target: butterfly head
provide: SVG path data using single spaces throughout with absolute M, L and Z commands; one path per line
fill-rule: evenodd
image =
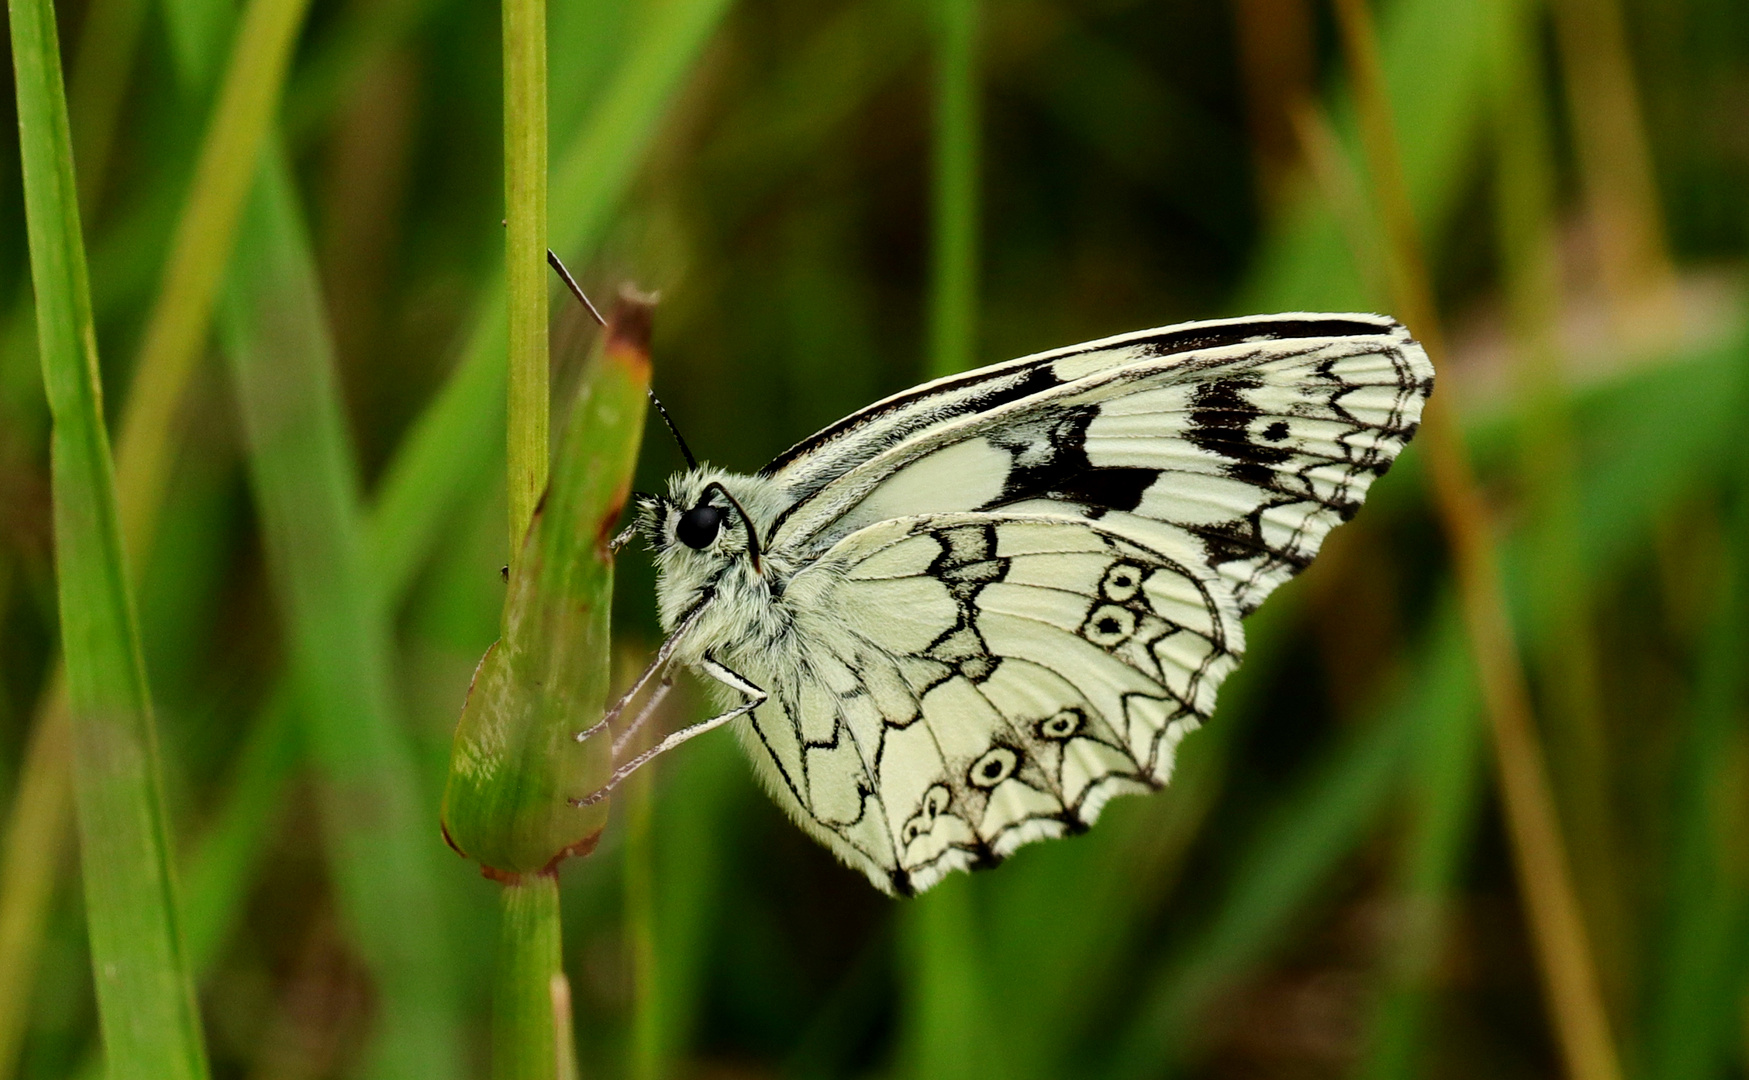
M 643 537 L 665 572 L 684 570 L 713 578 L 731 563 L 744 562 L 757 575 L 765 573 L 760 511 L 763 492 L 757 479 L 706 468 L 696 468 L 674 475 L 665 494 L 638 494 L 635 498 L 635 519 L 615 544 L 628 541 L 634 535 Z

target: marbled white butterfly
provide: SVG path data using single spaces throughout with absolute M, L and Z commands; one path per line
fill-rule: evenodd
M 730 720 L 766 787 L 805 830 L 888 893 L 915 894 L 954 870 L 994 865 L 1024 843 L 1085 829 L 1112 795 L 1156 789 L 1169 779 L 1178 742 L 1212 713 L 1217 689 L 1244 653 L 1243 617 L 1312 560 L 1329 529 L 1349 518 L 1414 433 L 1434 378 L 1423 349 L 1391 318 L 1360 314 L 1289 314 L 1176 325 L 1097 341 L 937 380 L 874 404 L 802 442 L 750 477 L 696 463 L 672 478 L 666 494 L 638 496 L 635 521 L 615 544 L 642 534 L 656 554 L 660 619 L 669 636 L 649 669 L 589 737 L 602 730 L 667 666 L 678 660 L 719 683 L 727 712 L 674 733 L 618 769 L 605 792 L 653 755 Z

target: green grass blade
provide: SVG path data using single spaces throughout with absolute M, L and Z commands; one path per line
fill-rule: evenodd
M 43 0 L 19 0 L 9 6 L 31 263 L 44 382 L 53 421 L 51 440 L 57 580 L 74 752 L 74 789 L 81 834 L 88 923 L 104 1040 L 116 1077 L 201 1078 L 208 1074 L 200 1026 L 180 938 L 151 707 L 140 647 L 105 422 L 54 9 Z
M 313 262 L 285 168 L 272 154 L 265 159 L 244 227 L 249 258 L 235 260 L 224 315 L 224 333 L 249 444 L 249 463 L 272 576 L 287 630 L 296 697 L 309 750 L 322 778 L 321 803 L 338 900 L 377 987 L 378 1003 L 373 1057 L 376 1075 L 429 1079 L 459 1074 L 459 995 L 449 960 L 431 799 L 421 793 L 412 750 L 394 715 L 388 619 L 368 583 L 355 473 L 333 380 L 332 357 Z

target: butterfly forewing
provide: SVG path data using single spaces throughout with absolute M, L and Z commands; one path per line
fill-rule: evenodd
M 867 419 L 819 445 L 834 468 L 847 464 L 853 444 L 868 455 L 804 497 L 779 521 L 771 543 L 814 553 L 858 528 L 906 514 L 980 510 L 1065 514 L 1098 521 L 1176 557 L 1217 566 L 1246 612 L 1310 561 L 1328 530 L 1355 512 L 1372 480 L 1385 471 L 1415 429 L 1433 375 L 1424 354 L 1399 325 L 1382 317 L 1287 317 L 1239 322 L 1173 327 L 998 367 L 971 387 L 936 384 L 934 395 L 966 401 L 932 401 L 927 387 L 867 411 Z M 825 467 L 805 454 L 774 472 L 776 480 L 817 477 Z

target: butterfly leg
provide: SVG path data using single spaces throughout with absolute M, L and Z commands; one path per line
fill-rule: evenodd
M 582 798 L 570 800 L 574 806 L 589 806 L 606 797 L 622 782 L 649 761 L 689 740 L 750 712 L 766 701 L 769 693 L 707 655 L 698 665 L 704 673 L 745 695 L 747 699 L 743 704 L 712 718 L 674 731 L 653 746 L 616 768 L 602 788 Z
M 682 621 L 662 644 L 653 660 L 597 723 L 575 735 L 576 741 L 583 742 L 605 730 L 622 715 L 632 701 L 669 662 L 686 634 L 703 614 L 707 603 L 700 603 Z M 627 730 L 615 740 L 615 749 L 650 716 L 666 691 L 669 680 L 664 678 L 663 686 L 658 689 Z

